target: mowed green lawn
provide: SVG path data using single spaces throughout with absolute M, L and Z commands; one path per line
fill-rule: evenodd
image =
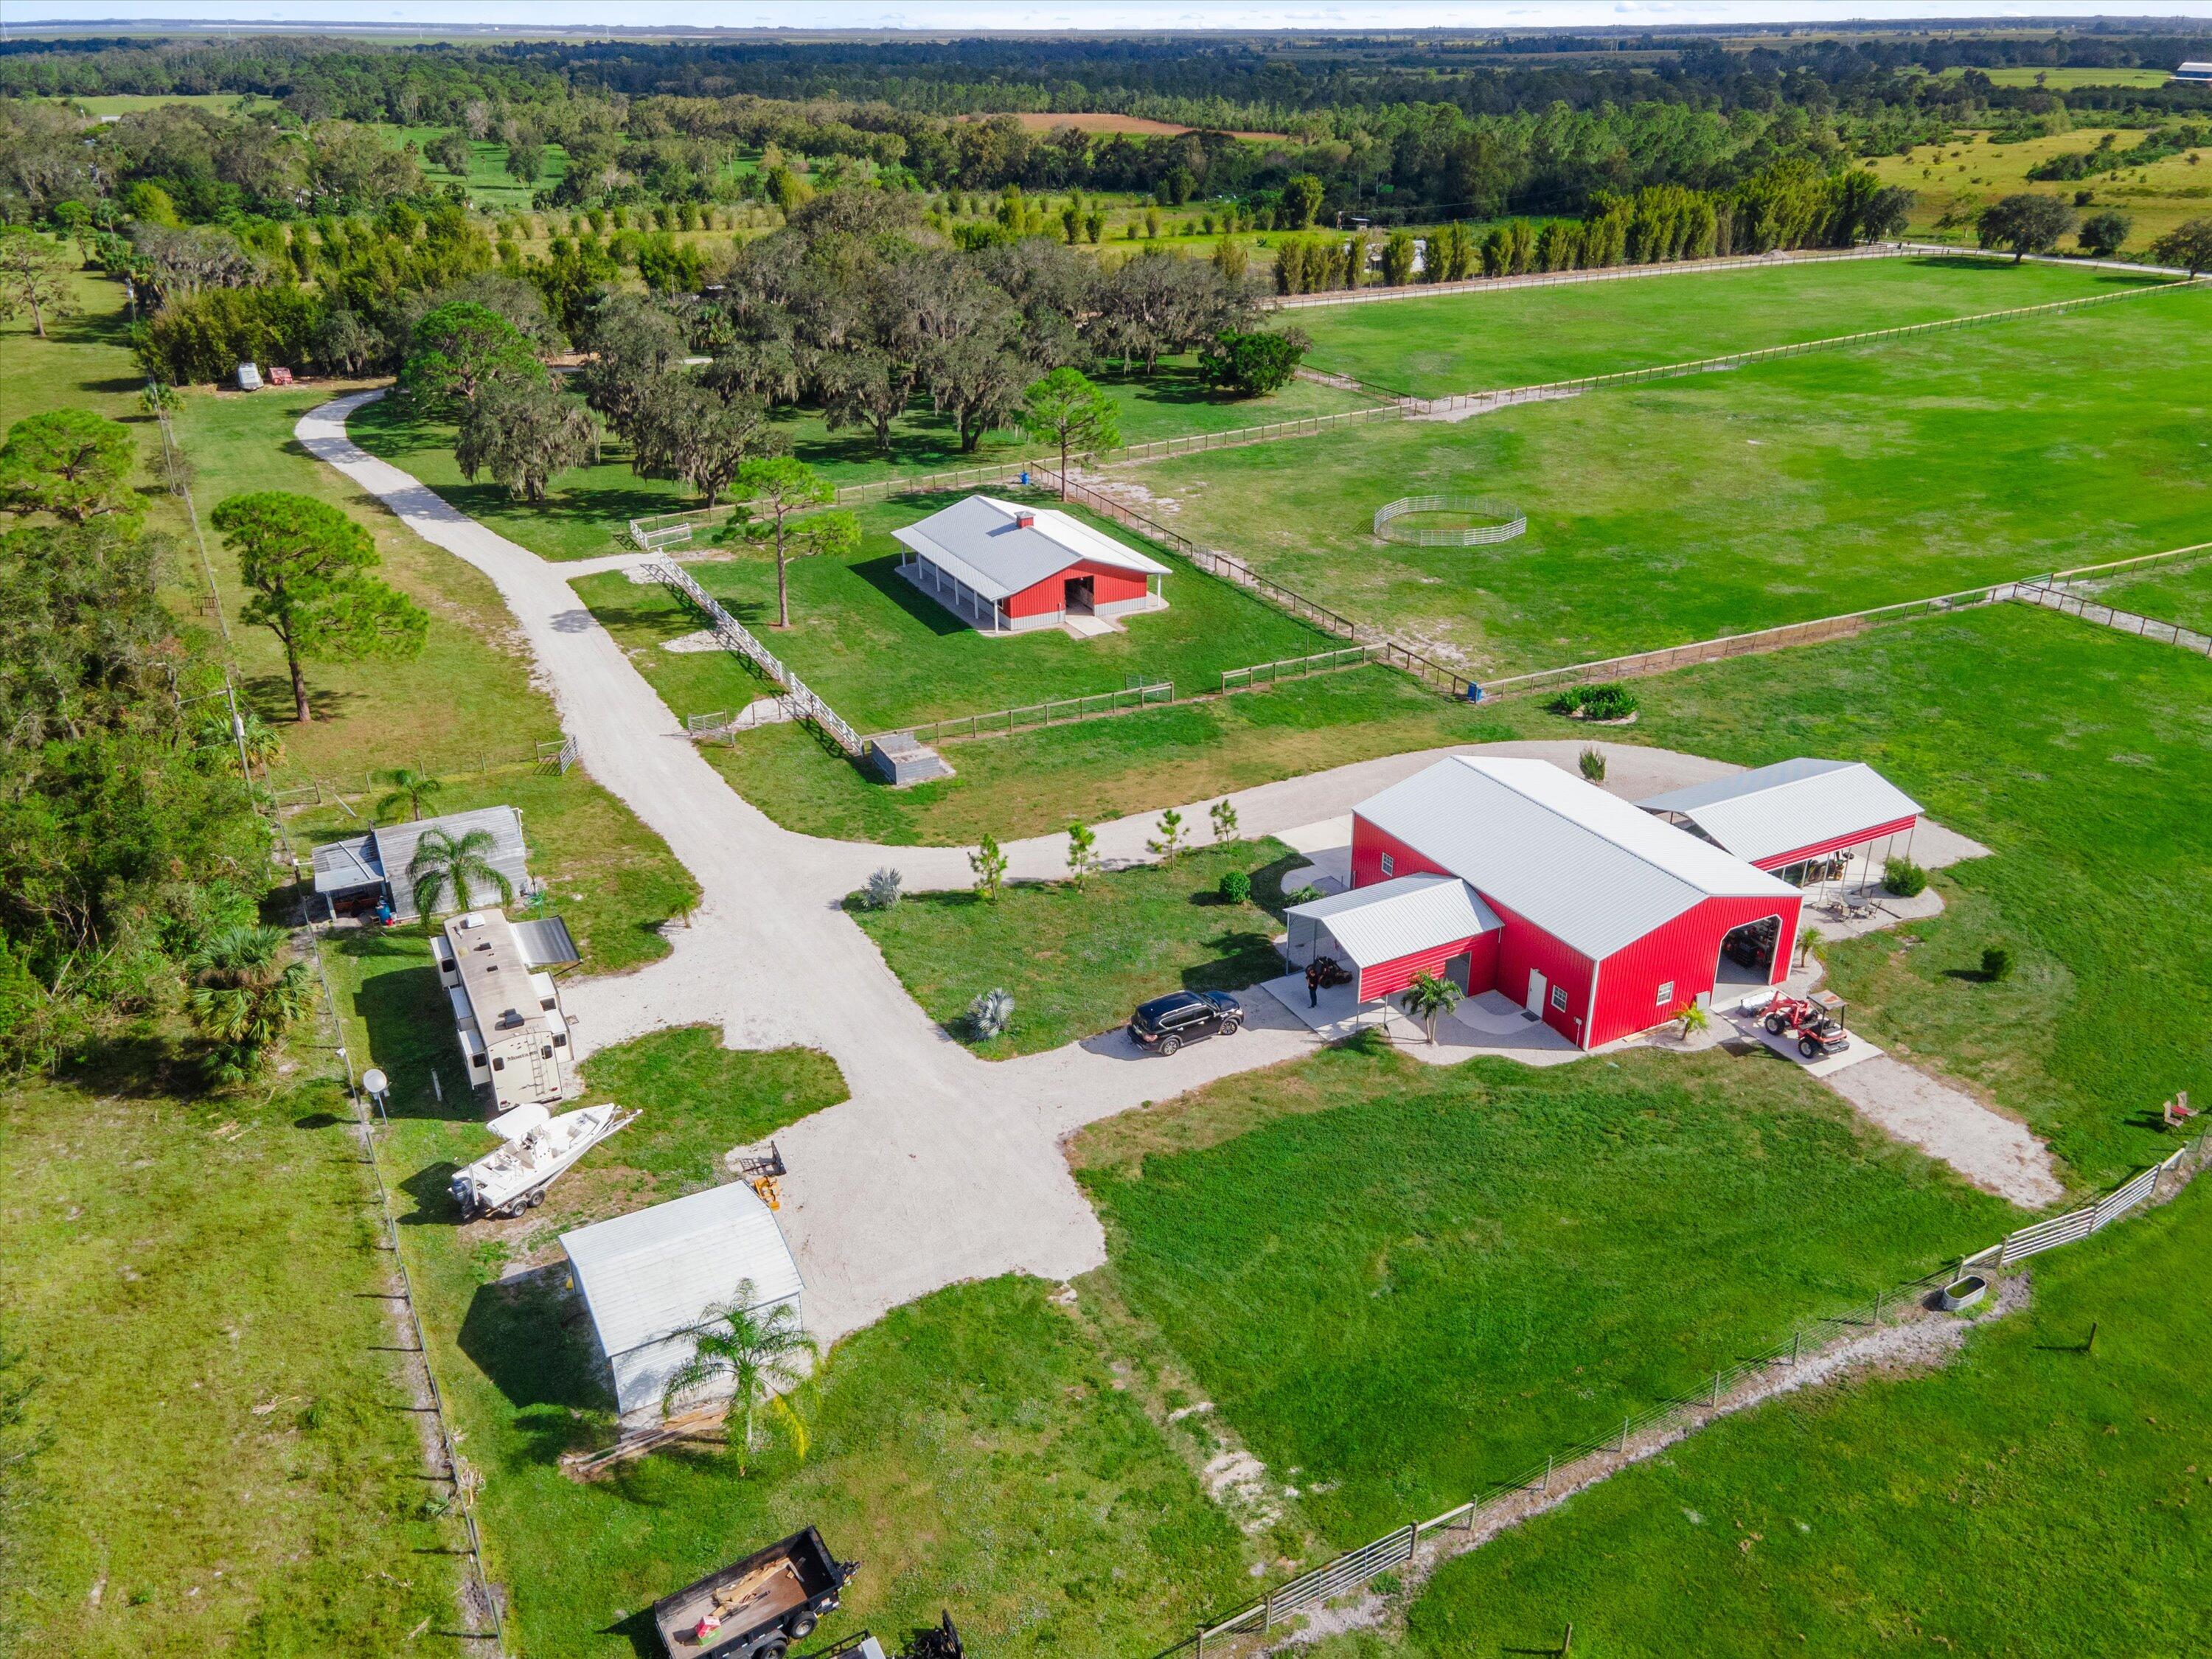
M 2202 1181 L 2174 1202 L 2035 1262 L 2031 1305 L 1974 1332 L 1963 1355 L 1937 1375 L 1871 1378 L 1778 1401 L 1708 1430 L 1442 1569 L 1409 1614 L 1406 1653 L 1450 1659 L 1554 1647 L 1571 1621 L 1576 1650 L 1610 1656 L 1859 1656 L 1879 1651 L 2021 1655 L 2024 1659 L 2198 1653 L 2212 1648 L 2212 1604 L 2189 1589 L 2212 1572 L 2212 1401 L 2201 1384 L 2212 1305 L 2192 1288 L 2212 1237 L 2212 1194 Z
M 366 406 L 349 419 L 349 432 L 362 447 L 406 470 L 455 506 L 548 559 L 584 559 L 629 550 L 629 520 L 703 505 L 696 493 L 676 480 L 637 477 L 618 445 L 599 464 L 560 475 L 542 505 L 514 501 L 503 487 L 485 479 L 472 484 L 463 478 L 453 455 L 453 431 L 450 423 L 416 418 L 388 399 Z M 794 409 L 780 412 L 776 421 L 796 455 L 838 486 L 1045 457 L 1048 447 L 1012 428 L 987 434 L 977 452 L 963 453 L 949 417 L 934 413 L 921 400 L 895 424 L 890 452 L 878 452 L 872 434 L 852 428 L 830 432 L 818 412 Z M 1370 398 L 1300 380 L 1265 398 L 1224 399 L 1200 385 L 1189 362 L 1169 359 L 1152 378 L 1101 371 L 1098 380 L 1117 405 L 1124 443 L 1225 430 L 1372 405 Z
M 2212 558 L 2203 562 L 2168 568 L 2154 568 L 2137 576 L 2121 576 L 2100 584 L 2084 596 L 2093 601 L 2203 633 L 2212 634 Z
M 779 632 L 774 556 L 738 543 L 733 559 L 690 564 L 691 575 L 848 719 L 866 731 L 1169 681 L 1181 696 L 1218 690 L 1222 670 L 1322 652 L 1340 642 L 1094 515 L 1073 510 L 1103 532 L 1172 567 L 1161 583 L 1169 609 L 1127 618 L 1122 632 L 1081 641 L 1056 628 L 995 638 L 975 629 L 898 574 L 902 548 L 890 533 L 962 498 L 950 494 L 897 499 L 855 509 L 864 536 L 852 555 L 804 558 L 787 564 L 793 627 Z M 730 653 L 669 653 L 665 642 L 697 633 L 706 621 L 670 590 L 612 572 L 576 581 L 577 593 L 617 637 L 678 715 L 738 708 L 769 688 Z
M 1796 1319 L 1840 1310 L 2005 1232 L 2017 1213 L 1857 1122 L 1844 1103 L 1764 1049 L 1744 1056 L 1640 1052 L 1540 1072 L 1499 1060 L 1432 1069 L 1390 1051 L 1346 1047 L 1089 1128 L 1073 1149 L 1079 1176 L 1108 1226 L 1110 1280 L 1132 1310 L 1161 1333 L 1223 1417 L 1334 1545 L 1351 1546 L 1464 1500 L 1474 1489 L 1695 1384 L 1717 1366 L 1787 1336 Z
M 1197 542 L 1236 553 L 1324 605 L 1418 640 L 1486 677 L 1686 642 L 2203 542 L 2212 507 L 2212 287 L 2151 294 L 2121 304 L 1509 409 L 1455 424 L 1414 422 L 1155 463 L 1127 476 L 1176 505 L 1169 522 Z M 1446 489 L 1477 490 L 1516 502 L 1530 521 L 1524 538 L 1491 547 L 1417 549 L 1377 544 L 1370 532 L 1373 509 L 1398 495 Z
M 1314 338 L 1310 366 L 1424 398 L 1547 383 L 2081 297 L 2165 279 L 2049 264 L 2013 264 L 1992 258 L 1938 256 L 1813 262 L 1754 270 L 1674 272 L 1619 279 L 1300 310 L 1291 319 Z
M 2201 805 L 2212 795 L 2212 662 L 2045 610 L 2009 604 L 1881 629 L 1852 641 L 1743 659 L 1644 682 L 1638 739 L 1753 765 L 1803 754 L 1865 759 L 1923 803 L 1929 817 L 1989 846 L 1994 854 L 1938 872 L 1943 915 L 1822 951 L 1858 1025 L 1891 1050 L 1952 1075 L 2027 1121 L 2066 1161 L 2076 1188 L 2100 1191 L 2172 1149 L 2156 1107 L 2179 1089 L 2212 1098 L 2212 968 L 2200 944 L 2212 923 L 2212 825 Z M 2010 945 L 2019 965 L 2002 984 L 1978 977 L 1982 948 Z
M 935 1020 L 990 1059 L 1047 1050 L 1119 1026 L 1141 1001 L 1175 990 L 1235 990 L 1279 974 L 1282 964 L 1271 943 L 1281 924 L 1281 875 L 1307 860 L 1279 842 L 1262 840 L 1203 847 L 1171 865 L 1156 865 L 1092 876 L 1080 890 L 1067 883 L 1011 885 L 993 902 L 965 892 L 912 895 L 887 912 L 848 904 L 910 994 Z M 1009 990 L 1016 1008 L 1006 1034 L 975 1043 L 964 1017 L 975 996 L 995 988 Z M 1252 899 L 1231 903 L 1218 892 L 1221 878 L 1234 871 L 1251 878 Z M 1201 842 L 1209 832 L 1204 819 L 1184 829 Z
M 585 1320 L 565 1288 L 560 1231 L 695 1191 L 719 1178 L 721 1156 L 843 1097 L 835 1063 L 807 1050 L 735 1054 L 699 1028 L 663 1032 L 598 1053 L 585 1066 L 586 1099 L 613 1098 L 647 1115 L 585 1158 L 525 1220 L 458 1225 L 447 1194 L 451 1170 L 490 1147 L 478 1103 L 453 1087 L 452 1024 L 422 939 L 396 933 L 347 939 L 330 956 L 356 1053 L 393 1078 L 392 1119 L 378 1153 L 403 1205 L 403 1240 L 449 1410 L 484 1486 L 478 1509 L 491 1577 L 507 1586 L 519 1644 L 531 1655 L 627 1659 L 652 1640 L 647 1611 L 654 1599 L 787 1533 L 813 1523 L 841 1556 L 866 1564 L 824 1638 L 864 1627 L 905 1632 L 952 1607 L 968 1638 L 1017 1656 L 1076 1651 L 1146 1659 L 1249 1581 L 1237 1530 L 1208 1500 L 1181 1451 L 1121 1387 L 1113 1355 L 1031 1280 L 1006 1279 L 955 1287 L 902 1309 L 834 1349 L 817 1382 L 800 1395 L 809 1443 L 776 1437 L 744 1474 L 718 1449 L 662 1451 L 586 1485 L 560 1471 L 561 1453 L 609 1444 L 613 1419 Z M 449 1085 L 442 1104 L 429 1090 L 429 1067 L 442 1066 Z

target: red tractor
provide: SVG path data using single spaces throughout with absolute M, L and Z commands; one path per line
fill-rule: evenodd
M 1801 1056 L 1809 1060 L 1843 1052 L 1849 1042 L 1842 1020 L 1846 1005 L 1832 993 L 1819 992 L 1805 999 L 1778 994 L 1763 1015 L 1766 1030 L 1776 1036 L 1794 1036 Z

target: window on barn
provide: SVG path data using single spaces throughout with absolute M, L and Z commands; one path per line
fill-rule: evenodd
M 1563 1012 L 1568 1008 L 1568 995 L 1563 987 L 1554 985 L 1551 993 L 1551 1000 L 1553 1009 Z
M 1393 877 L 1395 873 L 1395 860 L 1392 854 L 1387 852 L 1381 854 L 1380 866 L 1380 872 L 1385 878 Z
M 1674 981 L 1667 981 L 1658 987 L 1655 1000 L 1655 1006 L 1664 1007 L 1670 1006 L 1674 999 Z

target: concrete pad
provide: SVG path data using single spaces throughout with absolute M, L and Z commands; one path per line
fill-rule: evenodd
M 1079 640 L 1102 637 L 1126 630 L 1108 619 L 1094 616 L 1083 616 L 1071 613 L 1065 618 L 1064 628 L 1070 635 Z
M 1825 1081 L 1844 1069 L 1881 1055 L 1884 1052 L 1863 1036 L 1846 1029 L 1846 1046 L 1839 1052 L 1808 1061 L 1800 1052 L 1794 1036 L 1768 1033 L 1759 1016 L 1739 1012 L 1729 1018 L 1739 1033 L 1759 1042 L 1796 1065 L 1808 1075 Z
M 2065 1194 L 2047 1150 L 2027 1127 L 1993 1110 L 1963 1092 L 1891 1057 L 1881 1055 L 1827 1081 L 1863 1115 L 1897 1138 L 1951 1165 L 1974 1184 L 2030 1209 L 2057 1203 Z
M 1309 1000 L 1311 996 L 1303 970 L 1267 981 L 1260 988 L 1325 1042 L 1340 1041 L 1370 1027 L 1387 1028 L 1393 1018 L 1404 1019 L 1385 1003 L 1358 1001 L 1350 983 L 1319 988 L 1316 1002 Z
M 1276 831 L 1273 838 L 1316 860 L 1324 853 L 1340 853 L 1348 861 L 1352 833 L 1352 817 L 1348 812 L 1316 822 Z

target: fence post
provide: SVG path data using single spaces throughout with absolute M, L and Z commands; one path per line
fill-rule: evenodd
M 1625 1456 L 1627 1448 L 1630 1431 L 1631 1417 L 1625 1414 L 1619 1449 L 1620 1455 Z

